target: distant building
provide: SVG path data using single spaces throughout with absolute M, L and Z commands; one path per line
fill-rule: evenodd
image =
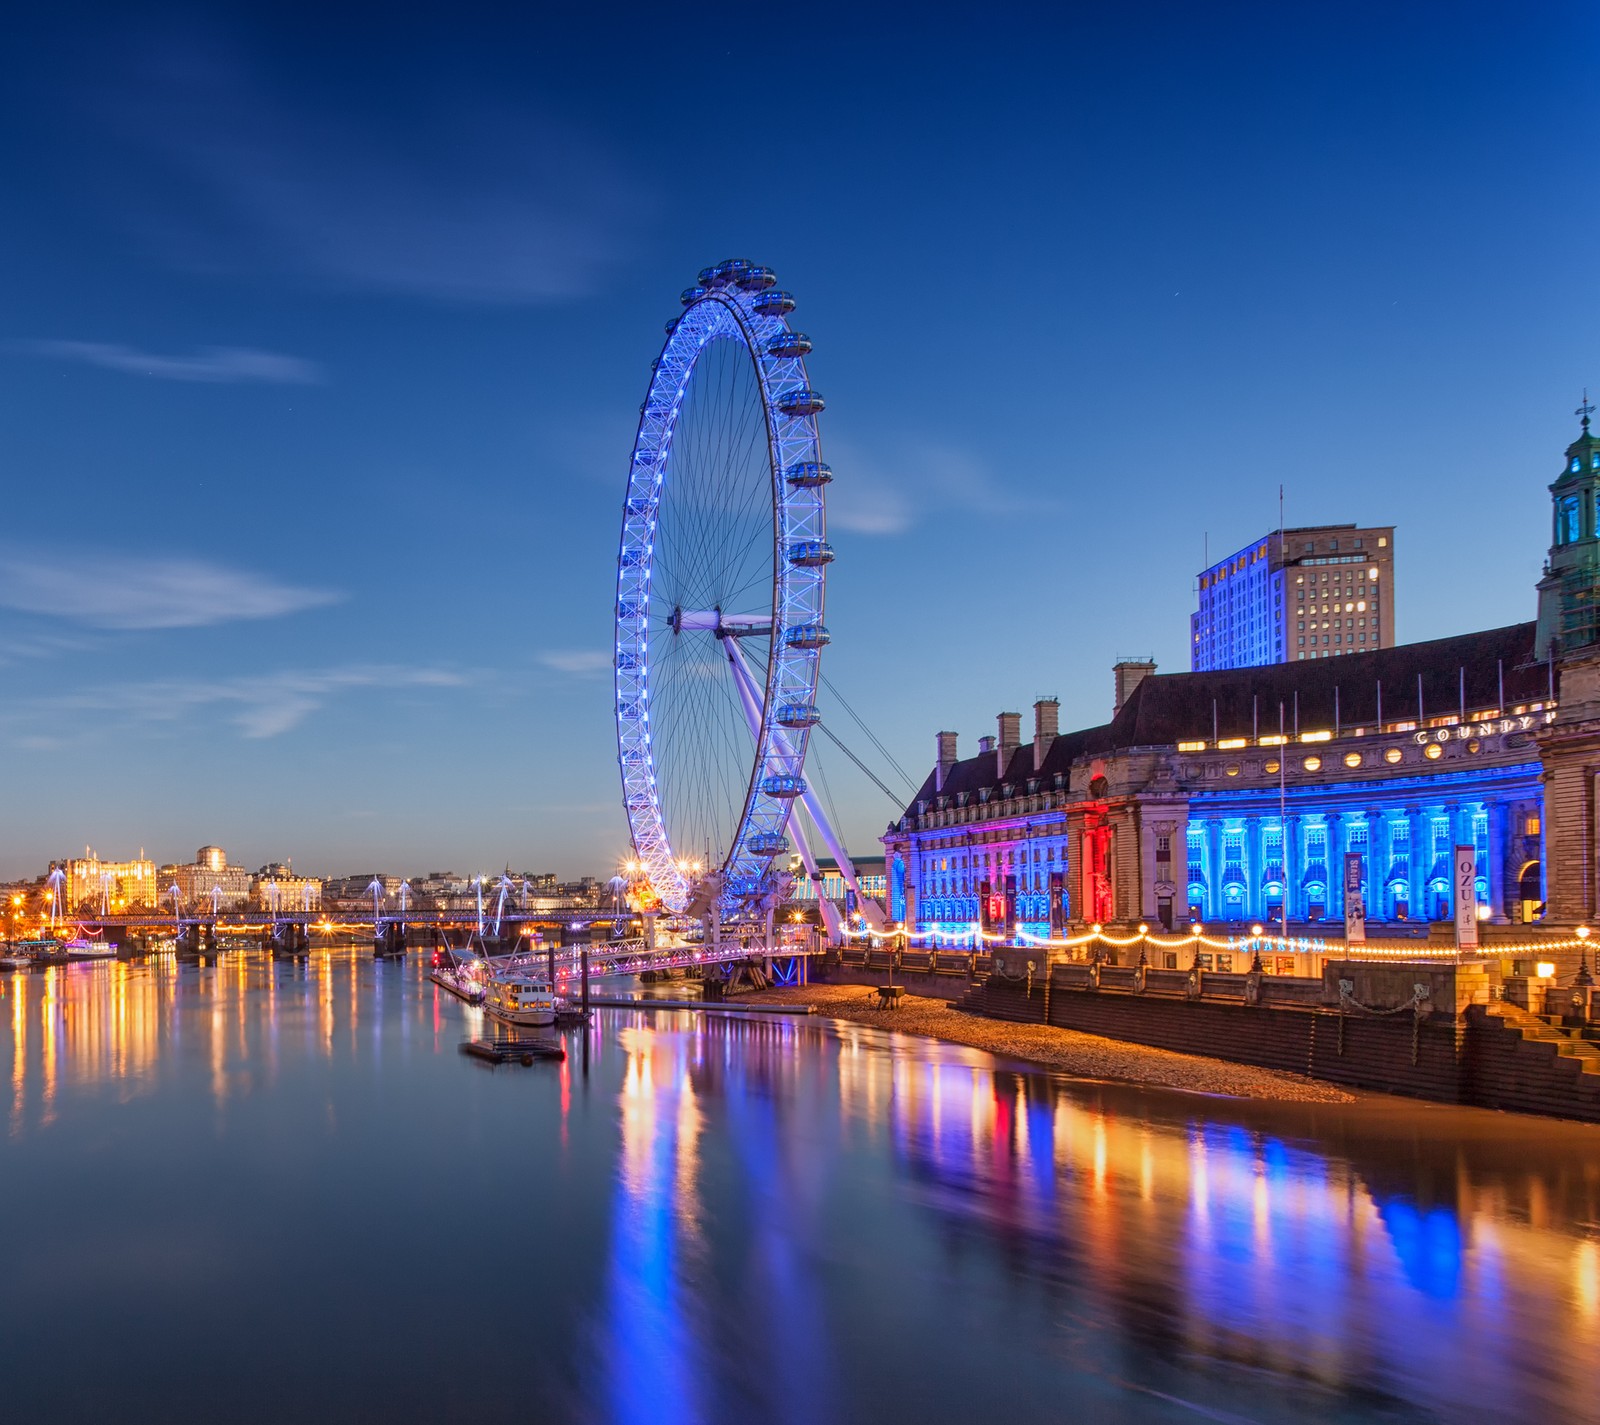
M 181 902 L 187 905 L 198 906 L 204 903 L 220 909 L 236 908 L 249 901 L 252 877 L 246 868 L 229 864 L 223 848 L 207 844 L 197 850 L 193 864 L 164 864 L 158 871 L 158 896 L 168 896 L 171 885 L 177 885 Z
M 864 896 L 886 903 L 887 881 L 884 857 L 851 859 L 858 883 Z M 822 893 L 829 900 L 844 908 L 854 910 L 848 904 L 847 885 L 835 859 L 819 859 L 817 865 L 822 881 Z M 791 862 L 790 869 L 795 878 L 789 898 L 791 902 L 804 905 L 815 904 L 817 899 L 816 888 L 806 873 L 800 858 L 796 855 Z
M 1394 528 L 1345 524 L 1272 531 L 1198 575 L 1198 609 L 1191 616 L 1191 671 L 1208 671 L 1337 657 L 1394 645 Z
M 250 902 L 255 908 L 271 912 L 305 911 L 314 912 L 320 910 L 322 902 L 322 884 L 320 880 L 295 875 L 288 866 L 280 863 L 273 863 L 261 868 L 253 879 L 250 889 Z
M 65 877 L 62 892 L 65 907 L 70 910 L 99 909 L 114 913 L 153 907 L 159 895 L 155 862 L 142 856 L 128 861 L 104 861 L 89 849 L 84 856 L 52 862 L 51 870 L 62 869 Z

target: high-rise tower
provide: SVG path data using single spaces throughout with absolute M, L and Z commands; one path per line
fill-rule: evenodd
M 1564 655 L 1600 643 L 1600 438 L 1590 432 L 1590 416 L 1596 408 L 1585 397 L 1577 412 L 1582 418 L 1582 433 L 1566 450 L 1564 468 L 1550 488 L 1553 510 L 1552 542 L 1543 577 L 1538 585 L 1538 611 L 1535 654 L 1538 659 Z

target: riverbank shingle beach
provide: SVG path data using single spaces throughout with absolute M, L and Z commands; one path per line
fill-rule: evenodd
M 1082 1077 L 1252 1098 L 1347 1104 L 1355 1096 L 1331 1085 L 1283 1072 L 1168 1051 L 1050 1026 L 1015 1024 L 954 1010 L 945 1000 L 906 993 L 898 1009 L 879 1009 L 873 988 L 866 985 L 815 984 L 792 988 L 774 988 L 738 996 L 740 1004 L 812 1004 L 823 1016 L 973 1047 L 996 1055 L 1030 1061 Z

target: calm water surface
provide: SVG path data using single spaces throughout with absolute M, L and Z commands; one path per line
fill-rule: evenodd
M 421 968 L 334 949 L 295 965 L 241 952 L 210 966 L 86 965 L 0 979 L 0 1065 L 10 1065 L 7 1130 L 0 1148 L 1 1414 L 19 1420 L 758 1422 L 762 1421 L 1416 1421 L 1600 1419 L 1600 1130 L 1377 1098 L 1353 1107 L 1257 1104 L 1077 1083 L 953 1047 L 825 1022 L 603 1012 L 561 1065 L 488 1069 L 457 1053 L 479 1017 L 428 983 Z

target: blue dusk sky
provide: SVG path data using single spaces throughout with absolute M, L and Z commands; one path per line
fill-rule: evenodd
M 1600 8 L 1457 4 L 1120 4 L 958 8 L 237 4 L 13 7 L 0 53 L 0 875 L 31 874 L 73 848 L 183 860 L 211 840 L 251 867 L 274 858 L 319 871 L 521 868 L 604 874 L 626 850 L 611 719 L 610 642 L 618 516 L 639 401 L 679 292 L 702 266 L 735 254 L 770 265 L 797 297 L 831 465 L 827 675 L 917 779 L 940 728 L 959 729 L 967 753 L 1001 711 L 1056 693 L 1066 727 L 1107 718 L 1116 656 L 1141 653 L 1183 670 L 1195 572 L 1274 525 L 1281 482 L 1289 521 L 1396 524 L 1398 635 L 1407 642 L 1529 618 L 1548 535 L 1547 497 L 1583 386 L 1597 387 L 1594 61 Z M 869 854 L 894 807 L 824 743 L 828 781 L 852 846 Z M 871 752 L 828 697 L 822 707 L 848 743 Z

